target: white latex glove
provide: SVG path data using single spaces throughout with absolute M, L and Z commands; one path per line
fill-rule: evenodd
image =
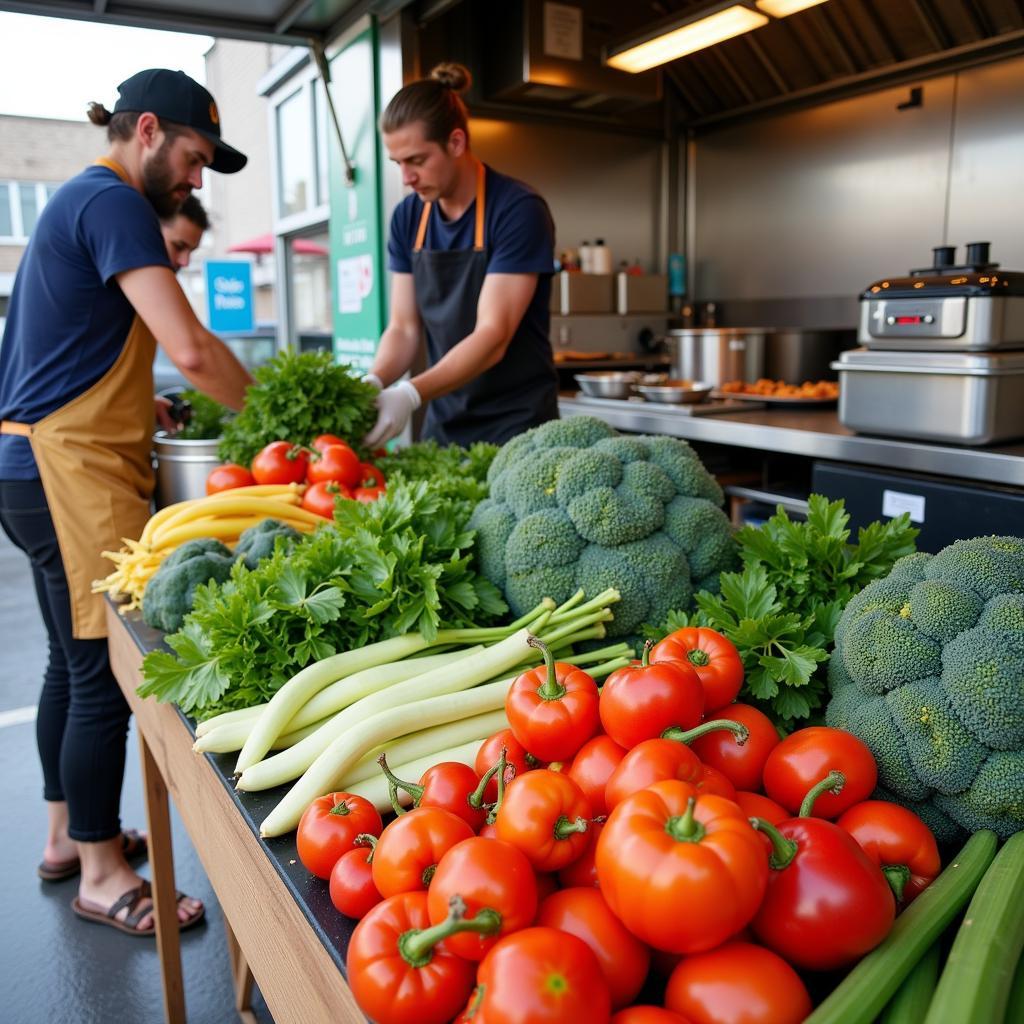
M 420 407 L 422 400 L 414 385 L 408 381 L 401 381 L 380 392 L 375 400 L 378 416 L 375 426 L 362 440 L 365 445 L 372 448 L 384 443 L 398 435 L 405 427 L 414 411 Z
M 379 392 L 383 390 L 383 383 L 379 377 L 371 372 L 363 375 L 361 379 L 362 381 L 373 385 L 376 389 Z

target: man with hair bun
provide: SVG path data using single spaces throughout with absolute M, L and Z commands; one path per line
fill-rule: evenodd
M 37 874 L 47 882 L 78 877 L 78 894 L 72 905 L 77 916 L 137 936 L 155 935 L 151 889 L 128 862 L 146 854 L 146 837 L 121 828 L 119 813 L 130 709 L 109 666 L 104 601 L 90 586 L 110 570 L 101 553 L 140 535 L 149 516 L 153 479 L 150 455 L 155 416 L 152 366 L 157 343 L 193 387 L 237 410 L 251 377 L 224 344 L 200 324 L 174 276 L 158 218 L 171 218 L 201 184 L 204 167 L 228 174 L 242 169 L 247 158 L 221 140 L 219 112 L 211 93 L 180 71 L 150 68 L 121 82 L 114 111 L 92 103 L 89 120 L 106 128 L 110 152 L 60 187 L 41 213 L 16 274 L 0 354 L 0 525 L 14 545 L 27 554 L 49 643 L 49 659 L 38 704 L 36 730 L 48 817 L 47 836 Z M 177 907 L 179 927 L 195 925 L 205 914 L 200 901 L 181 895 Z
M 365 440 L 372 447 L 399 435 L 421 403 L 428 403 L 423 434 L 441 443 L 504 442 L 524 430 L 557 417 L 557 379 L 549 337 L 549 295 L 553 269 L 554 227 L 546 202 L 528 186 L 483 164 L 471 151 L 467 110 L 461 96 L 470 86 L 469 72 L 460 64 L 440 64 L 426 78 L 407 85 L 394 96 L 381 116 L 380 127 L 389 157 L 401 168 L 403 183 L 412 191 L 393 212 L 388 248 L 392 279 L 389 320 L 367 379 L 381 389 L 377 399 L 378 421 Z M 413 367 L 423 333 L 426 337 L 428 367 L 409 381 L 401 379 Z

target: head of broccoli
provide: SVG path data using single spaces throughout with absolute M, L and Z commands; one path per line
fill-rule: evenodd
M 515 615 L 523 614 L 547 596 L 561 603 L 581 588 L 590 596 L 614 586 L 622 595 L 607 635 L 630 636 L 645 621 L 663 621 L 670 610 L 689 608 L 696 586 L 714 586 L 719 572 L 734 568 L 739 559 L 719 487 L 688 443 L 669 437 L 621 436 L 602 421 L 588 416 L 549 422 L 513 438 L 496 454 L 488 475 L 490 496 L 478 505 L 471 520 L 481 571 L 502 590 Z
M 848 603 L 836 631 L 836 649 L 830 664 L 831 699 L 825 721 L 856 734 L 869 745 L 878 763 L 880 787 L 920 813 L 944 839 L 954 840 L 959 832 L 990 828 L 1005 837 L 1024 828 L 1024 539 L 990 536 L 958 541 L 933 556 L 919 553 L 898 561 L 888 576 L 870 584 Z
M 143 598 L 143 618 L 148 625 L 172 634 L 180 629 L 186 616 L 192 609 L 196 591 L 199 586 L 211 581 L 222 583 L 230 576 L 235 557 L 223 543 L 213 538 L 202 538 L 189 541 L 176 548 L 161 564 L 146 586 Z

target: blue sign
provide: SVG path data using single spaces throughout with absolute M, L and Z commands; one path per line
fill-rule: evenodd
M 208 261 L 205 265 L 209 318 L 209 329 L 214 332 L 229 331 L 252 331 L 254 324 L 254 315 L 251 264 L 247 261 Z

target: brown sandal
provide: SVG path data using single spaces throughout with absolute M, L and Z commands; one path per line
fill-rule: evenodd
M 155 916 L 151 927 L 139 930 L 138 924 L 148 914 L 153 913 L 151 886 L 149 880 L 143 880 L 140 885 L 126 892 L 111 906 L 106 910 L 85 906 L 77 897 L 70 903 L 74 913 L 85 920 L 113 927 L 127 934 L 135 936 L 153 936 L 155 932 Z M 179 921 L 179 932 L 188 929 L 201 921 L 205 914 L 205 906 L 201 908 L 184 921 Z M 117 920 L 116 915 L 127 907 L 127 914 L 123 920 Z M 177 898 L 179 902 L 187 896 L 177 890 Z M 149 905 L 143 908 L 138 905 L 149 899 Z
M 54 862 L 45 860 L 41 861 L 37 868 L 37 874 L 42 880 L 50 882 L 58 882 L 74 877 L 80 873 L 80 860 L 77 856 L 64 861 Z M 148 847 L 147 838 L 134 829 L 123 830 L 121 835 L 123 855 L 129 862 L 145 858 L 148 854 Z

